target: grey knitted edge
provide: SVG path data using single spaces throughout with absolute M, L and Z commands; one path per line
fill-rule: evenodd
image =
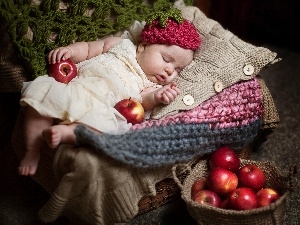
M 155 167 L 169 165 L 189 161 L 195 157 L 210 153 L 223 145 L 231 146 L 234 150 L 240 150 L 247 144 L 251 143 L 257 134 L 263 122 L 259 119 L 245 126 L 217 129 L 211 129 L 208 123 L 194 124 L 176 124 L 164 126 L 155 126 L 138 130 L 129 131 L 122 135 L 99 134 L 92 131 L 83 125 L 78 125 L 75 130 L 78 144 L 86 144 L 91 146 L 93 151 L 102 152 L 111 157 L 126 164 L 129 164 L 138 167 Z

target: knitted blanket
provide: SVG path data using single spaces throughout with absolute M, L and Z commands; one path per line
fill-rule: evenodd
M 186 162 L 198 156 L 211 153 L 217 149 L 220 145 L 228 145 L 235 149 L 242 149 L 245 145 L 250 143 L 254 138 L 259 130 L 262 122 L 258 120 L 245 126 L 220 129 L 211 129 L 208 124 L 178 124 L 166 126 L 155 126 L 141 130 L 130 131 L 122 135 L 97 134 L 82 125 L 77 126 L 75 131 L 78 143 L 83 144 L 88 144 L 92 146 L 94 150 L 103 152 L 109 156 L 124 163 L 139 167 L 154 167 Z
M 92 131 L 83 125 L 78 125 L 75 131 L 78 144 L 87 144 L 93 147 L 92 149 L 97 152 L 102 152 L 118 161 L 138 167 L 156 167 L 164 165 L 169 165 L 188 161 L 195 157 L 210 153 L 217 149 L 220 145 L 226 145 L 230 146 L 236 150 L 240 150 L 246 145 L 252 142 L 263 124 L 263 95 L 261 91 L 261 86 L 257 79 L 235 84 L 227 89 L 191 110 L 183 111 L 175 115 L 169 116 L 162 119 L 156 120 L 151 119 L 140 124 L 134 125 L 130 131 L 124 134 L 120 135 L 99 134 Z

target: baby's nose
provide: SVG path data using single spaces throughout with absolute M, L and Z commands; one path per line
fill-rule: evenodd
M 169 74 L 167 75 L 172 75 L 174 71 L 174 69 L 170 67 L 166 67 L 165 71 Z

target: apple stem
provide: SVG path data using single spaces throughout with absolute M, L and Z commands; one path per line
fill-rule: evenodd
M 130 96 L 127 106 L 128 108 L 130 106 L 130 102 L 131 98 Z
M 64 69 L 65 76 L 69 75 L 68 74 L 68 70 L 69 69 L 65 68 Z

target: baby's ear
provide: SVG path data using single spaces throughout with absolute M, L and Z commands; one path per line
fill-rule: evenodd
M 137 52 L 140 53 L 144 51 L 146 44 L 147 43 L 140 43 L 137 48 Z

